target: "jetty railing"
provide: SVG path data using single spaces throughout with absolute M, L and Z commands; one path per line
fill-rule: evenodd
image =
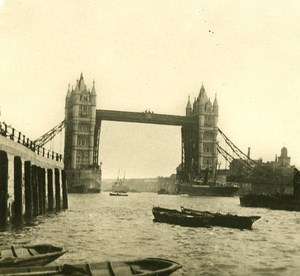
M 34 152 L 39 155 L 59 162 L 63 162 L 63 158 L 62 154 L 54 152 L 55 151 L 48 150 L 43 147 L 36 145 L 36 143 L 27 137 L 20 131 L 16 130 L 15 128 L 10 125 L 8 125 L 4 122 L 0 122 L 0 135 L 5 137 L 22 145 L 26 147 Z

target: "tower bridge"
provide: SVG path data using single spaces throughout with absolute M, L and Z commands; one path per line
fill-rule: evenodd
M 193 106 L 189 97 L 187 102 L 185 116 L 180 116 L 154 113 L 146 110 L 145 112 L 134 112 L 96 109 L 96 90 L 94 81 L 92 88 L 87 89 L 82 73 L 76 83 L 75 88 L 69 86 L 66 97 L 65 106 L 65 148 L 64 159 L 67 178 L 70 191 L 77 192 L 84 192 L 100 190 L 101 186 L 101 168 L 99 164 L 99 149 L 101 126 L 101 121 L 113 121 L 152 124 L 157 124 L 177 126 L 181 127 L 182 139 L 182 154 L 181 163 L 177 170 L 178 176 L 183 180 L 187 180 L 202 177 L 204 172 L 208 170 L 213 173 L 217 166 L 217 139 L 218 129 L 217 125 L 218 121 L 218 104 L 216 96 L 212 104 L 206 93 L 204 86 L 201 87 L 198 97 L 194 99 Z
M 96 90 L 94 81 L 92 89 L 87 89 L 82 73 L 74 89 L 68 89 L 65 102 L 65 119 L 57 126 L 38 139 L 32 141 L 23 134 L 4 123 L 0 123 L 0 209 L 4 210 L 0 215 L 0 228 L 6 225 L 8 220 L 13 220 L 17 223 L 22 223 L 24 217 L 29 218 L 55 210 L 68 209 L 67 190 L 67 183 L 69 192 L 101 191 L 101 167 L 99 163 L 99 150 L 101 127 L 102 121 L 111 121 L 166 125 L 177 126 L 181 127 L 181 162 L 177 169 L 177 177 L 184 181 L 202 178 L 208 171 L 213 175 L 217 167 L 219 153 L 240 172 L 248 179 L 248 172 L 256 170 L 260 176 L 270 175 L 275 170 L 269 166 L 263 166 L 259 161 L 250 159 L 250 154 L 246 155 L 232 143 L 229 139 L 218 127 L 218 103 L 215 96 L 213 104 L 208 97 L 203 84 L 192 105 L 189 96 L 185 110 L 185 116 L 161 114 L 154 113 L 149 111 L 139 112 L 134 112 L 96 109 Z M 65 142 L 63 164 L 61 154 L 47 151 L 43 146 L 61 131 L 65 126 Z M 292 179 L 291 169 L 289 165 L 290 159 L 287 155 L 287 148 L 282 148 L 282 154 L 273 165 L 288 178 Z M 224 150 L 216 141 L 219 132 L 238 159 Z M 283 183 L 287 183 L 286 178 L 278 179 Z M 259 182 L 258 185 L 260 189 L 264 182 Z M 9 184 L 9 173 L 13 179 Z M 255 174 L 252 175 L 260 181 Z M 277 178 L 278 174 L 272 174 Z

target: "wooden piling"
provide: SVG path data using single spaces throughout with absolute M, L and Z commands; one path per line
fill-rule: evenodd
M 14 200 L 12 206 L 12 211 L 13 215 L 12 218 L 13 224 L 17 225 L 21 225 L 23 223 L 22 204 L 22 162 L 20 157 L 15 155 L 14 160 Z
M 25 161 L 25 203 L 25 218 L 29 220 L 32 219 L 33 215 L 33 194 L 32 183 L 32 179 L 31 162 L 29 161 Z
M 39 214 L 39 209 L 38 192 L 38 167 L 34 165 L 32 167 L 32 181 L 33 199 L 33 215 L 36 216 Z
M 56 211 L 60 211 L 60 199 L 61 201 L 60 196 L 60 176 L 59 169 L 55 168 L 55 195 L 56 207 Z
M 41 167 L 37 167 L 37 178 L 38 194 L 38 213 L 39 215 L 43 213 L 42 210 L 43 205 L 42 190 L 42 169 Z
M 46 186 L 45 179 L 45 174 L 46 172 L 44 168 L 42 168 L 40 169 L 41 179 L 40 178 L 41 184 L 40 183 L 41 191 L 40 189 L 41 198 L 41 207 L 40 207 L 42 215 L 43 214 L 45 214 L 46 210 L 46 192 L 45 187 L 46 189 L 45 184 Z
M 66 174 L 64 170 L 61 171 L 62 175 L 62 195 L 63 199 L 62 206 L 63 209 L 68 209 L 68 200 L 67 189 Z
M 53 192 L 53 173 L 52 169 L 47 169 L 47 183 L 48 199 L 48 211 L 52 212 L 53 210 L 54 203 Z
M 40 214 L 44 214 L 45 212 L 45 171 L 43 168 L 39 167 L 37 167 L 37 175 L 38 183 L 37 181 L 38 191 L 38 213 Z
M 3 151 L 0 151 L 0 212 L 0 227 L 2 227 L 6 226 L 7 222 L 7 214 L 8 210 L 7 206 L 8 190 L 8 160 L 7 153 Z

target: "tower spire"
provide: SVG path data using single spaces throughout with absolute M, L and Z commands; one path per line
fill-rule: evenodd
M 79 81 L 77 78 L 76 83 L 76 84 L 75 88 L 74 93 L 79 93 Z
M 215 97 L 214 101 L 213 106 L 218 106 L 217 95 L 217 93 L 215 93 Z
M 93 85 L 91 93 L 92 95 L 96 95 L 95 84 L 95 80 L 93 80 Z
M 86 86 L 84 82 L 83 73 L 81 72 L 79 83 L 79 88 L 81 92 L 86 90 Z
M 200 103 L 200 104 L 204 105 L 207 101 L 208 100 L 205 89 L 203 83 L 202 83 L 199 94 L 197 99 Z
M 215 97 L 213 105 L 213 110 L 218 116 L 218 106 L 219 108 L 217 98 L 217 94 L 215 94 Z
M 70 82 L 68 85 L 67 97 L 68 99 L 71 95 L 70 86 Z
M 188 97 L 188 100 L 186 108 L 186 116 L 190 116 L 192 113 L 192 108 L 190 100 L 190 94 Z
M 191 108 L 190 95 L 188 96 L 188 100 L 186 108 Z

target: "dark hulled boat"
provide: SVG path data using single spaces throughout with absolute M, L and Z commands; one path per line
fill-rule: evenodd
M 155 258 L 145 258 L 147 259 L 142 259 L 130 261 L 126 261 L 106 262 L 86 264 L 72 265 L 67 264 L 59 266 L 32 267 L 28 268 L 14 268 L 0 269 L 0 274 L 8 276 L 14 275 L 16 276 L 35 275 L 101 275 L 114 276 L 118 275 L 123 276 L 130 276 L 137 275 L 142 276 L 153 275 L 170 275 L 175 271 L 181 268 L 181 265 L 176 262 L 170 260 Z
M 55 260 L 67 252 L 63 248 L 50 245 L 51 244 L 39 244 L 37 245 L 11 246 L 7 248 L 2 248 L 0 251 L 0 268 L 9 267 L 15 267 L 40 266 L 48 264 Z
M 163 189 L 158 190 L 158 194 L 169 194 L 169 193 L 166 189 L 162 188 Z
M 217 176 L 218 170 L 216 170 L 214 174 L 211 174 L 207 168 L 202 174 L 202 176 L 200 175 L 196 178 L 192 179 L 191 180 L 189 176 L 189 181 L 183 181 L 177 185 L 178 187 L 178 192 L 182 194 L 187 194 L 190 196 L 214 196 L 227 197 L 231 197 L 235 195 L 239 188 L 235 186 L 226 184 L 226 185 L 222 184 L 217 181 Z
M 213 213 L 206 211 L 201 211 L 185 208 L 182 207 L 181 210 L 183 213 L 188 214 L 195 216 L 210 216 L 212 217 L 211 222 L 212 226 L 219 226 L 232 228 L 245 229 L 250 229 L 252 228 L 252 224 L 257 220 L 261 218 L 260 216 L 241 216 L 230 214 Z
M 240 196 L 240 205 L 244 207 L 250 207 L 267 208 L 275 210 L 297 211 L 300 211 L 300 196 L 291 195 L 283 194 L 247 194 L 249 195 Z
M 127 192 L 109 192 L 109 195 L 112 196 L 128 196 Z
M 238 187 L 232 186 L 219 186 L 205 185 L 193 183 L 183 183 L 185 184 L 180 184 L 180 193 L 184 194 L 188 194 L 190 196 L 212 196 L 229 197 L 234 196 L 238 190 Z
M 260 218 L 260 216 L 239 216 L 231 214 L 226 214 L 214 213 L 206 211 L 201 211 L 184 208 L 180 211 L 175 209 L 170 209 L 158 207 L 153 207 L 152 212 L 154 216 L 154 222 L 161 222 L 183 226 L 192 227 L 209 227 L 216 226 L 232 228 L 243 229 L 251 229 L 254 222 Z
M 294 172 L 293 184 L 294 186 L 294 194 L 249 194 L 240 196 L 240 205 L 244 207 L 252 207 L 267 208 L 275 210 L 298 211 L 300 211 L 300 173 L 295 167 Z

